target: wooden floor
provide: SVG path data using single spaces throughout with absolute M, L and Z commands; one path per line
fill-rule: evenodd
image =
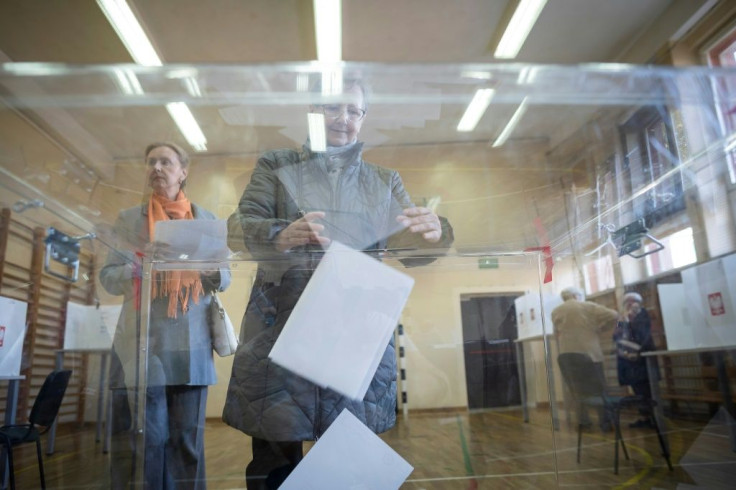
M 633 415 L 622 416 L 623 434 L 631 459 L 627 461 L 621 456 L 619 476 L 613 474 L 613 432 L 588 431 L 583 434 L 582 461 L 576 464 L 576 433 L 563 416 L 559 431 L 553 431 L 549 413 L 544 410 L 532 410 L 529 424 L 523 422 L 520 409 L 472 413 L 413 414 L 407 419 L 400 419 L 396 427 L 380 437 L 414 466 L 414 470 L 401 488 L 414 490 L 477 489 L 601 488 L 688 489 L 692 488 L 723 489 L 736 487 L 736 454 L 732 450 L 724 422 L 717 419 L 707 422 L 667 420 L 674 470 L 670 472 L 661 456 L 655 432 L 650 429 L 630 429 L 627 424 L 633 420 Z M 93 489 L 109 487 L 108 465 L 111 455 L 102 453 L 102 443 L 95 443 L 94 427 L 77 430 L 61 428 L 57 437 L 55 454 L 45 457 L 47 487 L 54 489 Z M 250 456 L 250 438 L 212 419 L 207 425 L 206 445 L 208 485 L 210 489 L 245 489 L 244 468 Z M 34 489 L 40 487 L 33 445 L 16 449 L 16 480 L 18 489 Z

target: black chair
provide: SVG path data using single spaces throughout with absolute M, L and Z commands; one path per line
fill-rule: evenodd
M 58 414 L 71 374 L 71 370 L 54 371 L 48 375 L 37 396 L 30 413 L 27 424 L 20 424 L 8 425 L 0 427 L 0 443 L 7 450 L 11 489 L 15 489 L 15 484 L 12 448 L 25 443 L 36 442 L 36 447 L 40 476 L 41 488 L 45 489 L 45 483 L 40 436 L 50 429 Z
M 614 474 L 618 474 L 619 458 L 619 442 L 628 461 L 629 457 L 620 429 L 620 410 L 625 407 L 639 407 L 645 404 L 654 405 L 653 401 L 640 396 L 609 396 L 606 392 L 606 385 L 602 370 L 588 355 L 580 353 L 563 353 L 558 356 L 558 363 L 564 380 L 578 408 L 578 413 L 582 414 L 586 407 L 596 408 L 614 425 L 615 435 Z M 663 455 L 670 470 L 673 470 L 669 454 L 656 421 L 653 421 L 653 427 L 656 431 Z M 581 443 L 583 425 L 579 419 L 577 433 L 577 462 L 580 463 Z

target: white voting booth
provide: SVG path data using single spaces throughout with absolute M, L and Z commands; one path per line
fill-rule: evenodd
M 24 302 L 4 297 L 0 297 L 0 376 L 18 376 L 20 373 L 23 345 L 26 329 L 26 322 L 27 304 Z
M 732 255 L 686 269 L 681 272 L 682 284 L 659 284 L 658 289 L 663 318 L 668 350 L 672 351 L 697 348 L 724 347 L 736 345 L 736 312 L 733 308 L 736 304 L 736 256 Z
M 525 422 L 529 422 L 528 405 L 528 388 L 526 384 L 526 370 L 524 350 L 523 344 L 534 341 L 541 341 L 548 345 L 547 351 L 549 351 L 548 341 L 554 330 L 551 318 L 551 311 L 562 302 L 558 294 L 546 291 L 542 294 L 531 291 L 515 299 L 516 314 L 518 333 L 518 338 L 516 342 L 516 350 L 519 369 L 520 391 L 522 400 L 523 418 Z M 552 402 L 553 418 L 553 423 L 558 429 L 558 422 L 555 404 Z M 554 376 L 550 387 L 550 399 L 554 401 Z

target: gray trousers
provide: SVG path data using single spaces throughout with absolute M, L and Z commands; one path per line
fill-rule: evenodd
M 146 392 L 145 427 L 143 447 L 136 443 L 136 437 L 133 431 L 129 399 L 133 392 L 123 389 L 113 391 L 113 429 L 111 463 L 111 488 L 128 488 L 130 483 L 141 480 L 141 474 L 147 489 L 206 489 L 204 446 L 204 430 L 206 410 L 207 386 L 179 386 L 150 386 Z M 136 466 L 136 452 L 144 450 L 142 474 Z

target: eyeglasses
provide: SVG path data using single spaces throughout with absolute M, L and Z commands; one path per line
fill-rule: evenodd
M 322 110 L 325 116 L 333 118 L 340 117 L 345 111 L 347 114 L 347 120 L 351 122 L 359 122 L 365 115 L 366 111 L 354 106 L 348 106 L 336 104 L 329 104 L 325 105 L 322 105 Z

